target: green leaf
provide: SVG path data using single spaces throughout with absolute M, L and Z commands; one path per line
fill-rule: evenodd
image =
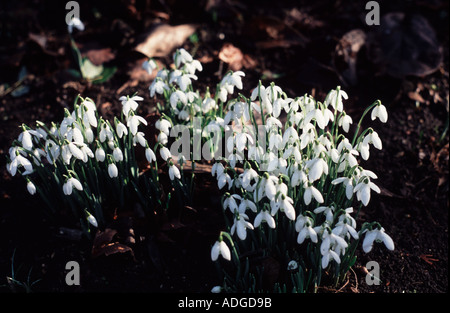
M 113 66 L 114 67 L 104 67 L 103 71 L 100 76 L 99 76 L 92 80 L 92 83 L 97 84 L 103 83 L 111 78 L 117 70 L 117 67 Z

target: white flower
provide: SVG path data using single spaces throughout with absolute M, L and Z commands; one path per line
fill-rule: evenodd
M 113 151 L 113 156 L 115 161 L 118 162 L 123 161 L 123 154 L 121 150 L 119 149 L 121 148 L 116 147 Z
M 323 252 L 322 255 L 322 262 L 321 264 L 323 269 L 324 269 L 329 265 L 330 257 L 332 257 L 339 265 L 341 261 L 339 256 L 335 251 L 331 250 L 328 250 Z
M 117 166 L 113 163 L 110 163 L 108 166 L 108 173 L 111 179 L 112 178 L 117 177 L 118 175 L 118 170 Z
M 229 189 L 231 188 L 232 184 L 232 180 L 229 174 L 225 172 L 222 173 L 222 174 L 217 177 L 218 185 L 219 189 L 222 189 L 228 182 Z
M 341 183 L 343 183 L 346 189 L 346 195 L 347 199 L 351 199 L 353 195 L 353 187 L 352 178 L 342 177 L 341 177 L 334 179 L 331 183 L 334 185 Z
M 323 203 L 324 201 L 323 197 L 319 190 L 313 186 L 312 185 L 308 186 L 307 183 L 305 183 L 304 188 L 305 188 L 304 195 L 304 201 L 306 205 L 309 205 L 311 203 L 312 197 L 319 203 Z
M 260 176 L 259 175 L 255 170 L 251 168 L 246 168 L 248 169 L 245 169 L 243 174 L 240 175 L 242 187 L 247 190 L 250 191 L 249 189 L 252 189 L 251 182 L 251 181 L 256 179 Z
M 350 234 L 354 239 L 358 239 L 359 237 L 357 231 L 350 225 L 344 220 L 343 221 L 339 221 L 335 226 L 332 231 L 333 233 L 339 236 L 344 237 L 348 234 Z
M 285 213 L 286 217 L 287 217 L 291 220 L 295 220 L 295 214 L 296 216 L 295 210 L 293 206 L 293 199 L 287 196 L 283 195 L 281 197 L 281 201 L 278 201 L 277 203 L 280 210 Z M 272 211 L 271 213 L 273 213 L 273 208 Z
M 110 128 L 107 123 L 103 122 L 99 135 L 100 142 L 104 143 L 103 142 L 107 139 L 112 140 L 114 139 L 114 136 Z
M 122 103 L 123 108 L 122 109 L 123 113 L 127 118 L 130 111 L 136 111 L 138 104 L 136 101 L 140 101 L 145 100 L 141 97 L 136 95 L 136 96 L 131 97 L 131 98 L 127 96 L 121 96 L 119 99 Z
M 371 194 L 371 189 L 378 193 L 382 192 L 381 191 L 378 186 L 377 186 L 372 182 L 364 180 L 364 181 L 356 185 L 354 189 L 353 190 L 354 193 L 356 193 L 358 201 L 362 202 L 364 206 L 367 206 L 370 200 Z
M 196 71 L 202 71 L 203 69 L 201 62 L 197 60 L 193 60 L 192 62 L 188 62 L 183 66 L 183 70 L 187 73 L 191 74 L 195 74 Z
M 127 135 L 128 133 L 127 127 L 122 123 L 119 121 L 117 121 L 116 130 L 117 133 L 120 139 L 121 137 L 122 139 L 123 135 Z
M 171 105 L 173 109 L 176 109 L 177 107 L 178 102 L 180 102 L 185 105 L 187 104 L 187 98 L 186 94 L 183 91 L 179 90 L 175 90 L 171 95 L 169 100 Z
M 379 229 L 377 227 L 376 229 L 368 231 L 365 233 L 365 237 L 363 243 L 363 249 L 365 253 L 366 253 L 370 252 L 373 246 L 374 241 L 377 242 L 383 242 L 388 249 L 392 251 L 393 249 L 394 251 L 394 243 L 391 237 L 385 233 L 384 227 Z
M 230 74 L 227 74 L 223 79 L 221 83 L 221 85 L 224 84 L 228 84 L 232 86 L 234 86 L 239 89 L 241 89 L 243 88 L 242 77 L 246 76 L 245 75 L 245 73 L 241 71 L 237 71 Z M 233 92 L 228 92 L 231 93 Z
M 147 71 L 150 76 L 155 69 L 157 68 L 157 65 L 154 59 L 150 58 L 150 59 L 144 61 L 142 65 L 142 68 Z
M 216 261 L 220 254 L 226 260 L 230 261 L 231 259 L 231 254 L 230 250 L 226 244 L 223 240 L 218 240 L 220 241 L 216 241 L 211 250 L 211 257 L 212 261 Z
M 159 119 L 157 122 L 156 120 L 155 127 L 158 129 L 162 132 L 163 132 L 168 136 L 170 133 L 171 124 L 168 120 L 164 119 Z
M 145 150 L 145 154 L 146 158 L 149 163 L 156 162 L 156 156 L 152 149 L 148 147 Z
M 245 212 L 247 209 L 248 208 L 254 212 L 256 213 L 257 212 L 257 208 L 255 204 L 255 203 L 248 199 L 242 199 L 241 203 L 239 205 L 238 211 L 241 213 L 245 213 Z
M 168 140 L 168 134 L 167 136 L 164 132 L 160 132 L 158 135 L 157 139 L 159 143 L 161 143 L 163 145 L 167 144 Z
M 252 229 L 254 229 L 253 225 L 249 222 L 246 220 L 248 220 L 248 216 L 246 214 L 242 213 L 238 215 L 234 218 L 234 223 L 231 228 L 231 235 L 233 235 L 236 231 L 238 236 L 241 240 L 245 240 L 247 235 L 247 228 L 254 230 Z
M 268 211 L 264 210 L 257 214 L 257 215 L 255 218 L 254 223 L 254 227 L 258 227 L 260 226 L 262 222 L 266 222 L 270 228 L 274 229 L 276 226 L 275 221 L 271 214 Z
M 132 134 L 135 136 L 138 130 L 138 127 L 141 123 L 145 125 L 147 125 L 147 121 L 142 117 L 137 115 L 134 115 L 130 117 L 127 122 L 127 126 L 129 127 Z
M 298 262 L 294 261 L 296 260 L 292 260 L 288 263 L 287 270 L 292 271 L 297 269 L 298 267 Z
M 371 119 L 374 120 L 378 117 L 379 118 L 381 122 L 386 123 L 388 118 L 388 114 L 385 106 L 380 103 L 373 108 L 373 109 L 371 113 Z
M 163 160 L 166 161 L 170 158 L 172 157 L 172 156 L 168 148 L 164 147 L 161 147 L 160 150 L 160 154 Z
M 345 114 L 339 119 L 338 126 L 342 127 L 345 132 L 348 132 L 349 130 L 350 124 L 352 124 L 353 123 L 352 118 L 348 115 Z
M 186 91 L 187 89 L 192 83 L 191 79 L 197 80 L 199 78 L 195 75 L 191 74 L 184 74 L 179 76 L 178 76 L 173 79 L 179 86 L 182 91 Z M 169 81 L 170 84 L 173 81 Z
M 71 33 L 73 32 L 73 27 L 77 28 L 78 30 L 83 31 L 85 27 L 84 26 L 84 25 L 80 19 L 76 17 L 73 17 L 67 25 L 68 25 L 68 32 Z
M 193 59 L 190 53 L 188 52 L 183 48 L 179 48 L 174 54 L 174 56 L 173 56 L 176 68 L 179 68 L 182 63 L 189 63 L 193 61 Z
M 320 158 L 314 158 L 316 159 L 308 160 L 306 163 L 306 167 L 309 168 L 309 174 L 308 172 L 309 181 L 312 182 L 319 179 L 323 174 L 327 175 L 328 173 L 328 166 L 324 159 Z
M 331 104 L 331 105 L 334 109 L 340 112 L 344 111 L 343 110 L 343 104 L 342 99 L 348 99 L 348 96 L 346 92 L 338 88 L 338 89 L 330 91 L 330 92 L 327 96 L 324 103 L 326 107 L 327 106 Z
M 88 214 L 87 219 L 88 221 L 92 226 L 97 227 L 98 227 L 98 224 L 96 218 L 86 210 L 87 216 Z
M 170 90 L 169 86 L 163 81 L 160 79 L 155 79 L 152 83 L 149 88 L 150 92 L 150 97 L 154 97 L 155 93 L 159 94 L 163 94 L 165 90 Z
M 102 162 L 105 160 L 106 154 L 104 150 L 100 147 L 96 149 L 95 153 L 95 157 L 97 161 Z
M 17 155 L 11 162 L 7 168 L 11 175 L 14 176 L 16 175 L 17 169 L 19 166 L 20 165 L 24 167 L 27 174 L 33 172 L 33 167 L 31 162 L 27 159 L 21 155 Z
M 28 130 L 24 130 L 19 136 L 19 140 L 21 141 L 22 145 L 23 148 L 30 151 L 34 148 L 33 147 L 32 137 L 29 131 Z
M 171 180 L 174 180 L 176 176 L 176 178 L 181 179 L 181 175 L 179 170 L 177 166 L 173 164 L 169 167 L 169 176 Z
M 32 183 L 34 182 L 28 181 L 27 185 L 27 189 L 30 194 L 33 195 L 36 193 L 36 186 Z
M 70 177 L 63 186 L 63 191 L 65 195 L 70 195 L 72 192 L 73 188 L 78 189 L 76 190 L 82 191 L 83 189 L 82 184 L 76 178 Z
M 211 169 L 211 175 L 219 177 L 223 172 L 225 168 L 224 167 L 221 162 L 215 162 Z
M 133 144 L 135 147 L 136 143 L 138 143 L 143 147 L 145 148 L 147 146 L 147 142 L 145 138 L 145 134 L 142 132 L 138 131 L 133 138 Z
M 331 223 L 333 222 L 333 218 L 334 210 L 335 210 L 334 206 L 329 206 L 331 207 L 325 206 L 321 206 L 314 209 L 314 213 L 319 214 L 317 213 L 321 213 L 325 214 L 326 218 L 326 222 L 327 220 L 330 224 Z
M 220 293 L 222 289 L 222 287 L 220 286 L 215 286 L 211 289 L 211 293 Z
M 223 204 L 223 208 L 225 211 L 228 207 L 233 214 L 236 211 L 240 211 L 237 203 L 236 200 L 240 200 L 241 202 L 242 198 L 239 195 L 235 194 L 231 195 L 227 194 L 226 198 L 224 200 Z
M 317 243 L 318 241 L 317 233 L 316 232 L 308 222 L 300 231 L 297 237 L 297 240 L 298 244 L 302 244 L 306 238 L 310 238 L 312 242 Z

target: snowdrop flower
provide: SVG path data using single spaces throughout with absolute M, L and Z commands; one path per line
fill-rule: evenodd
M 147 160 L 149 163 L 156 162 L 156 156 L 152 149 L 147 146 L 145 150 L 145 156 Z
M 110 177 L 110 178 L 114 178 L 118 176 L 118 170 L 117 166 L 113 163 L 110 163 L 108 166 L 108 173 Z
M 158 129 L 162 132 L 163 132 L 168 136 L 170 133 L 171 123 L 167 120 L 163 118 L 162 118 L 157 121 L 156 120 L 155 127 Z
M 304 194 L 304 201 L 306 205 L 309 205 L 311 203 L 312 197 L 319 203 L 323 203 L 324 201 L 323 197 L 319 190 L 312 185 L 308 185 L 308 183 L 305 183 L 304 186 L 305 189 Z
M 367 206 L 370 200 L 371 194 L 371 190 L 373 190 L 378 193 L 382 192 L 381 191 L 378 186 L 377 186 L 372 182 L 371 182 L 366 179 L 364 181 L 356 185 L 354 189 L 353 190 L 354 193 L 356 193 L 358 201 L 362 202 L 364 206 Z
M 212 261 L 216 261 L 220 255 L 226 260 L 230 261 L 231 259 L 231 254 L 230 250 L 226 244 L 223 240 L 218 240 L 220 241 L 216 241 L 211 250 L 211 257 Z M 218 286 L 215 287 L 219 287 L 219 293 L 220 291 L 220 287 Z
M 65 183 L 63 186 L 63 191 L 65 195 L 71 195 L 72 193 L 73 188 L 78 189 L 76 190 L 82 191 L 83 189 L 82 185 L 79 180 L 75 179 L 77 178 L 70 177 Z
M 33 167 L 31 162 L 26 158 L 19 154 L 13 159 L 7 168 L 9 172 L 12 176 L 15 176 L 18 167 L 21 166 L 25 168 L 25 172 L 28 173 L 34 172 L 33 171 Z
M 239 205 L 238 209 L 239 213 L 245 213 L 247 209 L 248 208 L 255 213 L 257 212 L 257 208 L 255 203 L 249 199 L 242 199 L 240 204 Z
M 232 179 L 230 175 L 224 171 L 222 174 L 218 175 L 217 179 L 218 183 L 218 184 L 219 189 L 222 189 L 228 182 L 229 189 L 231 188 L 232 184 Z
M 380 229 L 376 228 L 376 229 L 365 232 L 365 237 L 363 243 L 363 250 L 366 254 L 372 250 L 373 244 L 375 242 L 383 242 L 388 249 L 392 251 L 395 247 L 394 248 L 394 243 L 391 237 L 385 233 L 385 229 L 381 227 Z
M 297 242 L 298 244 L 302 244 L 303 243 L 305 239 L 310 238 L 311 241 L 315 243 L 319 242 L 318 241 L 318 237 L 316 232 L 313 228 L 309 222 L 307 222 L 303 228 L 300 231 L 297 237 Z
M 306 163 L 306 168 L 308 168 L 309 169 L 308 176 L 310 182 L 314 182 L 316 180 L 320 179 L 320 178 L 323 174 L 327 175 L 328 173 L 328 166 L 324 159 L 320 158 L 314 158 L 316 159 L 308 160 Z
M 222 291 L 222 287 L 220 286 L 215 286 L 211 289 L 211 293 L 220 293 Z
M 228 192 L 227 194 L 226 192 L 224 201 L 223 203 L 223 207 L 225 211 L 228 207 L 233 214 L 235 211 L 239 211 L 239 207 L 236 201 L 237 200 L 241 201 L 242 199 L 242 197 L 236 194 L 230 195 Z
M 250 167 L 251 168 L 246 168 L 242 174 L 240 175 L 241 179 L 241 184 L 243 188 L 249 191 L 251 191 L 248 189 L 252 189 L 251 186 L 251 181 L 256 179 L 259 178 L 259 174 L 253 169 Z
M 99 138 L 102 143 L 107 139 L 112 140 L 114 139 L 114 136 L 109 126 L 106 122 L 103 122 L 99 133 Z
M 169 167 L 169 176 L 171 180 L 174 180 L 176 176 L 176 178 L 181 179 L 181 174 L 177 166 L 173 164 L 172 163 Z
M 243 88 L 242 77 L 246 76 L 245 75 L 245 73 L 241 71 L 235 71 L 237 72 L 230 73 L 225 76 L 222 81 L 221 84 L 228 84 L 237 88 L 241 90 Z
M 95 153 L 95 157 L 97 161 L 102 162 L 105 160 L 106 154 L 104 150 L 99 146 L 96 150 Z
M 318 214 L 319 213 L 323 213 L 326 217 L 326 221 L 329 221 L 327 222 L 332 223 L 333 221 L 334 210 L 335 210 L 334 206 L 321 206 L 314 209 L 314 213 Z
M 348 234 L 350 234 L 354 239 L 358 239 L 359 237 L 357 231 L 352 226 L 348 224 L 346 220 L 342 220 L 344 221 L 339 221 L 332 230 L 333 234 L 343 237 L 344 237 Z
M 196 71 L 202 71 L 203 69 L 201 62 L 197 60 L 193 60 L 192 62 L 188 62 L 184 64 L 183 69 L 186 73 L 193 74 L 195 74 Z
M 339 120 L 338 125 L 340 127 L 342 127 L 345 132 L 348 132 L 349 130 L 350 124 L 352 124 L 353 123 L 352 118 L 348 115 L 344 113 Z
M 326 107 L 327 106 L 331 104 L 331 105 L 334 109 L 340 112 L 344 111 L 343 110 L 343 103 L 342 99 L 348 99 L 348 96 L 346 92 L 342 90 L 338 87 L 336 90 L 332 90 L 327 96 L 324 103 Z
M 277 200 L 279 201 L 272 200 L 271 203 L 272 209 L 270 214 L 275 215 L 278 210 L 278 209 L 283 212 L 285 213 L 286 217 L 287 217 L 291 220 L 295 220 L 295 214 L 296 216 L 295 210 L 293 206 L 293 199 L 289 197 L 282 194 L 280 199 Z
M 27 187 L 26 185 L 28 192 L 32 195 L 34 195 L 36 192 L 36 186 L 32 183 L 34 182 L 28 181 L 27 183 Z
M 294 187 L 298 186 L 307 182 L 308 179 L 306 173 L 302 170 L 298 170 L 300 169 L 296 168 L 293 173 L 290 182 L 291 182 L 291 186 Z
M 296 260 L 292 260 L 288 263 L 287 270 L 292 271 L 297 269 L 298 267 L 298 262 L 294 261 Z
M 181 64 L 189 63 L 193 61 L 192 55 L 183 48 L 180 48 L 175 52 L 173 57 L 176 68 L 179 68 Z
M 123 113 L 127 118 L 130 111 L 136 111 L 138 105 L 137 101 L 140 101 L 145 100 L 141 97 L 136 95 L 130 98 L 129 96 L 121 96 L 119 99 L 122 103 L 123 108 L 122 109 Z
M 142 132 L 138 131 L 133 138 L 133 144 L 135 147 L 136 143 L 138 143 L 143 147 L 145 148 L 147 145 L 147 140 L 145 138 L 145 134 Z
M 122 138 L 123 136 L 128 134 L 128 130 L 126 126 L 122 123 L 116 119 L 115 118 L 116 124 L 116 131 L 119 138 Z
M 162 80 L 158 78 L 152 82 L 152 83 L 149 88 L 150 92 L 150 97 L 154 97 L 156 93 L 161 95 L 165 93 L 163 92 L 166 91 L 170 90 L 169 86 Z
M 147 125 L 147 121 L 142 117 L 138 115 L 133 115 L 128 119 L 127 124 L 128 128 L 129 127 L 132 134 L 135 136 L 138 130 L 138 126 L 141 124 Z
M 336 263 L 340 264 L 341 261 L 339 256 L 335 251 L 331 250 L 327 250 L 322 253 L 322 257 L 321 264 L 323 269 L 327 268 L 329 264 L 330 258 L 330 257 L 336 261 Z
M 179 90 L 175 90 L 171 95 L 169 100 L 171 105 L 173 109 L 175 109 L 177 108 L 177 104 L 180 102 L 185 105 L 187 105 L 187 98 L 186 94 L 183 91 Z
M 80 31 L 83 31 L 85 27 L 84 26 L 83 22 L 78 18 L 77 17 L 73 17 L 67 25 L 68 25 L 68 32 L 70 33 L 74 32 L 73 31 L 74 26 L 76 28 Z
M 261 222 L 266 222 L 270 228 L 274 229 L 275 227 L 276 229 L 276 224 L 274 219 L 270 213 L 266 210 L 261 210 L 263 211 L 259 212 L 255 218 L 254 223 L 254 227 L 258 227 L 263 223 Z
M 199 78 L 195 75 L 191 74 L 183 74 L 179 76 L 178 76 L 173 79 L 174 82 L 177 83 L 182 91 L 186 91 L 189 85 L 190 86 L 192 83 L 192 79 L 196 80 Z M 173 81 L 169 81 L 170 84 Z
M 382 102 L 378 102 L 378 103 L 372 110 L 371 115 L 371 119 L 374 120 L 377 118 L 383 123 L 386 123 L 388 118 L 388 114 L 385 106 L 380 103 Z
M 153 71 L 157 68 L 157 65 L 154 59 L 152 58 L 149 59 L 144 61 L 142 65 L 142 68 L 147 71 L 149 75 L 151 75 Z
M 223 173 L 225 168 L 224 167 L 221 162 L 217 162 L 212 166 L 211 171 L 211 173 L 213 177 L 217 175 L 218 178 L 222 173 Z
M 27 150 L 32 151 L 33 147 L 32 137 L 30 131 L 26 130 L 24 130 L 19 136 L 19 141 L 21 141 L 22 145 L 23 148 Z
M 163 132 L 160 132 L 158 135 L 157 140 L 160 144 L 165 145 L 167 144 L 168 140 L 168 135 Z
M 247 236 L 247 229 L 254 229 L 253 225 L 249 222 L 248 221 L 248 217 L 245 213 L 241 213 L 236 216 L 235 215 L 234 223 L 231 228 L 230 232 L 232 236 L 236 231 L 238 236 L 241 240 L 245 240 Z
M 163 146 L 163 147 L 160 148 L 160 154 L 163 160 L 166 161 L 170 158 L 172 157 L 171 153 L 168 148 L 167 148 Z
M 123 161 L 123 154 L 121 149 L 117 147 L 113 150 L 113 156 L 115 161 L 118 162 Z
M 351 199 L 353 195 L 353 182 L 352 178 L 344 177 L 340 177 L 335 179 L 331 182 L 333 185 L 341 184 L 342 182 L 346 189 L 346 195 L 347 199 Z
M 95 227 L 98 227 L 98 224 L 96 218 L 86 210 L 85 211 L 87 215 L 87 219 L 90 224 Z

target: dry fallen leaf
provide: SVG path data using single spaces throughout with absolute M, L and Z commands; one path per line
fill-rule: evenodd
M 196 30 L 197 26 L 190 24 L 185 24 L 174 26 L 164 24 L 156 26 L 143 36 L 143 40 L 136 46 L 135 50 L 149 57 L 162 57 L 170 54 L 173 49 L 182 45 L 188 37 L 192 35 Z
M 228 64 L 230 69 L 233 71 L 237 71 L 241 69 L 243 65 L 244 56 L 240 49 L 229 43 L 225 43 L 227 44 L 224 44 L 219 53 L 219 59 L 224 62 Z
M 120 253 L 130 252 L 131 255 L 134 259 L 134 254 L 132 249 L 128 246 L 117 242 L 112 242 L 114 237 L 117 233 L 118 230 L 107 228 L 103 231 L 98 231 L 94 239 L 92 250 L 92 257 L 96 258 L 102 255 L 108 256 L 113 254 Z

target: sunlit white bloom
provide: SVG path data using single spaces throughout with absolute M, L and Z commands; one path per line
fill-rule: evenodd
M 372 110 L 371 115 L 371 119 L 374 120 L 377 118 L 379 118 L 381 122 L 386 123 L 388 118 L 388 114 L 385 106 L 380 103 L 379 102 Z
M 352 178 L 344 177 L 340 177 L 335 179 L 331 182 L 334 186 L 335 185 L 342 183 L 343 183 L 346 189 L 346 195 L 347 199 L 351 199 L 353 195 L 353 182 Z
M 71 195 L 72 193 L 73 188 L 78 189 L 76 190 L 82 191 L 83 189 L 83 187 L 79 180 L 75 179 L 77 178 L 70 177 L 65 183 L 63 186 L 63 191 L 65 195 Z
M 225 210 L 228 208 L 233 214 L 235 211 L 239 211 L 239 207 L 236 201 L 237 200 L 241 201 L 242 199 L 242 197 L 236 194 L 231 195 L 227 194 L 224 200 L 223 205 L 223 209 Z M 242 211 L 241 213 L 243 213 Z
M 129 127 L 132 134 L 135 136 L 138 130 L 138 126 L 141 124 L 147 125 L 147 121 L 142 117 L 138 115 L 133 115 L 128 119 L 127 124 L 128 128 Z
M 113 163 L 110 163 L 108 166 L 108 173 L 111 178 L 117 177 L 118 175 L 118 170 L 117 166 Z
M 13 159 L 7 168 L 11 175 L 14 176 L 16 175 L 17 169 L 19 166 L 23 166 L 25 169 L 26 173 L 30 173 L 33 172 L 33 167 L 31 162 L 26 158 L 19 154 Z
M 348 132 L 351 124 L 353 123 L 351 116 L 347 115 L 348 114 L 343 114 L 339 120 L 338 125 L 340 127 L 342 127 L 345 132 Z
M 171 180 L 174 180 L 176 176 L 176 178 L 181 179 L 181 174 L 178 168 L 175 164 L 173 164 L 169 166 L 169 176 Z
M 136 111 L 138 105 L 137 101 L 140 101 L 145 100 L 141 97 L 136 95 L 132 97 L 131 98 L 127 96 L 122 96 L 118 99 L 122 102 L 122 109 L 123 113 L 127 118 L 128 116 L 130 111 Z
M 177 104 L 180 102 L 185 105 L 187 104 L 187 99 L 186 95 L 183 91 L 179 90 L 175 90 L 171 95 L 169 100 L 171 105 L 173 109 L 175 109 L 177 108 Z
M 341 261 L 339 256 L 335 251 L 331 250 L 328 250 L 323 253 L 322 252 L 322 257 L 321 264 L 323 269 L 327 268 L 327 267 L 329 264 L 330 258 L 334 259 L 336 262 L 336 263 L 340 264 Z
M 148 147 L 145 150 L 145 156 L 147 160 L 149 163 L 156 162 L 156 156 L 152 149 Z
M 231 188 L 232 184 L 232 179 L 230 175 L 224 171 L 222 174 L 218 175 L 217 179 L 218 183 L 218 184 L 219 189 L 222 189 L 228 182 L 229 189 Z
M 230 232 L 232 235 L 236 232 L 238 236 L 241 240 L 245 240 L 247 236 L 247 228 L 252 230 L 254 229 L 253 225 L 249 222 L 246 220 L 248 220 L 248 216 L 243 213 L 239 213 L 234 219 L 234 223 L 231 228 Z
M 391 237 L 387 234 L 385 232 L 384 228 L 379 228 L 381 229 L 376 228 L 376 229 L 365 232 L 365 237 L 363 243 L 363 249 L 365 253 L 371 252 L 373 245 L 374 242 L 383 242 L 388 249 L 392 251 L 395 247 L 394 248 L 394 243 Z
M 171 134 L 170 133 L 171 124 L 168 120 L 164 119 L 159 119 L 157 122 L 156 120 L 155 127 L 158 129 L 163 132 L 167 135 Z
M 36 192 L 36 187 L 33 182 L 29 181 L 28 180 L 27 187 L 26 185 L 28 192 L 32 195 L 34 195 Z
M 87 215 L 87 219 L 90 224 L 95 227 L 98 227 L 98 224 L 96 218 L 86 210 Z
M 145 138 L 145 134 L 142 132 L 138 131 L 133 138 L 133 144 L 135 147 L 138 142 L 144 149 L 147 145 L 147 140 Z
M 364 206 L 367 206 L 370 200 L 371 194 L 371 190 L 373 190 L 378 193 L 382 192 L 381 191 L 378 186 L 377 186 L 372 182 L 364 180 L 364 181 L 358 184 L 354 187 L 353 192 L 356 193 L 358 201 L 362 202 Z
M 315 243 L 319 242 L 318 241 L 318 237 L 316 232 L 311 225 L 312 224 L 307 223 L 300 231 L 297 237 L 297 240 L 298 244 L 302 244 L 303 243 L 305 239 L 310 238 L 311 241 Z
M 230 261 L 231 259 L 231 254 L 230 250 L 226 244 L 223 240 L 219 240 L 221 241 L 216 241 L 211 250 L 211 257 L 212 261 L 216 261 L 220 255 L 226 260 Z
M 147 71 L 150 76 L 154 70 L 158 68 L 157 64 L 154 59 L 150 58 L 150 59 L 144 61 L 142 65 L 142 68 Z
M 128 134 L 128 130 L 126 126 L 122 123 L 119 121 L 117 121 L 116 127 L 116 131 L 119 138 L 122 138 L 123 136 Z
M 323 213 L 326 217 L 326 221 L 329 221 L 327 222 L 332 223 L 333 221 L 333 215 L 335 210 L 334 206 L 321 206 L 314 209 L 314 213 L 318 214 L 319 213 Z
M 222 79 L 221 84 L 228 84 L 232 86 L 234 86 L 239 89 L 241 89 L 243 88 L 242 77 L 246 76 L 245 75 L 245 73 L 241 71 L 238 71 L 231 73 L 228 74 Z
M 160 154 L 163 160 L 166 161 L 170 158 L 172 157 L 172 155 L 169 149 L 165 147 L 161 147 L 159 151 L 160 151 Z
M 32 136 L 28 130 L 24 130 L 19 136 L 19 140 L 21 141 L 22 145 L 23 148 L 31 151 L 33 148 Z
M 68 32 L 71 33 L 73 32 L 73 29 L 74 27 L 80 31 L 83 31 L 85 27 L 84 26 L 83 22 L 78 18 L 77 17 L 73 17 L 67 25 L 68 27 Z
M 291 186 L 293 187 L 301 185 L 299 184 L 304 184 L 308 180 L 307 176 L 305 172 L 296 168 L 293 173 L 291 179 Z
M 171 89 L 169 87 L 163 80 L 159 79 L 155 79 L 152 83 L 149 88 L 150 92 L 150 97 L 154 97 L 155 93 L 159 94 L 161 95 L 165 93 L 163 92 Z
M 101 129 L 99 133 L 99 141 L 103 143 L 106 139 L 111 140 L 115 139 L 114 138 L 114 136 L 110 128 L 107 123 L 103 122 L 102 126 L 101 124 Z
M 260 211 L 255 218 L 254 223 L 254 227 L 258 227 L 263 223 L 261 222 L 266 222 L 269 227 L 273 229 L 276 228 L 276 224 L 274 219 L 271 214 L 267 211 L 265 210 Z
M 102 162 L 105 160 L 106 154 L 104 150 L 100 147 L 96 149 L 95 153 L 95 157 L 97 161 Z
M 123 161 L 123 153 L 121 149 L 117 147 L 113 150 L 113 156 L 115 161 L 118 162 Z
M 342 99 L 348 99 L 348 96 L 346 92 L 338 88 L 336 90 L 332 90 L 327 96 L 324 102 L 325 106 L 331 105 L 334 109 L 340 112 L 344 111 L 343 110 L 343 103 Z
M 218 175 L 216 176 L 218 177 L 223 173 L 225 168 L 224 167 L 221 162 L 215 162 L 211 169 L 211 175 L 214 176 Z
M 347 234 L 350 234 L 354 239 L 358 239 L 359 237 L 358 233 L 357 232 L 352 225 L 348 224 L 345 220 L 343 221 L 339 221 L 332 230 L 333 234 L 343 237 L 347 236 Z
M 313 197 L 319 203 L 323 203 L 324 201 L 323 197 L 319 190 L 312 185 L 308 185 L 306 182 L 304 186 L 305 187 L 304 196 L 304 201 L 306 205 L 310 204 Z
M 257 212 L 257 208 L 255 203 L 249 199 L 242 199 L 241 203 L 239 204 L 238 211 L 241 213 L 245 213 L 247 209 L 249 209 L 254 212 L 256 213 Z
M 323 174 L 327 175 L 328 173 L 328 166 L 324 159 L 320 158 L 314 158 L 316 159 L 308 160 L 306 163 L 306 167 L 309 169 L 308 176 L 310 182 L 314 182 L 316 180 L 320 179 L 320 178 Z
M 167 144 L 168 140 L 168 135 L 166 133 L 162 132 L 161 131 L 158 135 L 157 139 L 159 143 L 161 143 L 163 145 Z
M 183 67 L 183 70 L 187 73 L 191 74 L 195 74 L 196 71 L 202 71 L 203 69 L 203 67 L 200 61 L 196 60 L 194 60 L 191 62 L 185 63 Z
M 189 63 L 193 61 L 192 55 L 183 48 L 179 48 L 174 54 L 174 56 L 173 56 L 176 68 L 179 68 L 181 64 Z

